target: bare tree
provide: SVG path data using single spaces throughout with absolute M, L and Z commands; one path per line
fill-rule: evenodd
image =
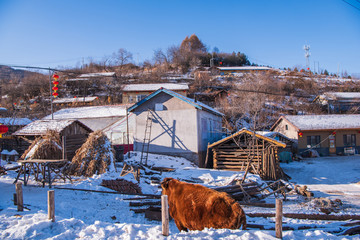
M 127 50 L 123 48 L 120 48 L 117 52 L 113 53 L 113 57 L 115 65 L 116 64 L 121 65 L 121 66 L 131 62 L 133 59 L 133 54 Z

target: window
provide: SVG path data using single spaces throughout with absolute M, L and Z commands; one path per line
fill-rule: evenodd
M 346 134 L 348 135 L 343 135 L 343 138 L 344 146 L 356 146 L 356 135 L 354 134 Z
M 155 106 L 155 111 L 163 111 L 164 109 L 164 107 L 162 103 L 156 103 Z
M 134 101 L 133 96 L 131 95 L 129 96 L 128 97 L 128 101 L 129 103 L 133 103 Z
M 288 130 L 288 125 L 285 125 L 285 130 Z
M 137 95 L 136 98 L 137 103 L 138 102 L 145 98 L 147 95 Z
M 314 136 L 307 136 L 307 147 L 309 148 L 311 147 L 320 148 L 320 135 L 316 135 Z

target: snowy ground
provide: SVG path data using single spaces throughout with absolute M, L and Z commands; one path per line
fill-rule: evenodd
M 170 224 L 170 236 L 166 238 L 161 235 L 161 222 L 147 220 L 143 214 L 136 214 L 130 210 L 129 201 L 122 200 L 133 196 L 124 195 L 74 191 L 55 189 L 56 222 L 52 223 L 47 218 L 47 195 L 48 187 L 42 188 L 38 182 L 30 181 L 28 186 L 23 186 L 24 196 L 24 204 L 29 210 L 18 212 L 12 201 L 15 188 L 13 182 L 16 175 L 15 171 L 9 171 L 7 175 L 0 177 L 0 239 L 276 239 L 274 230 L 263 230 L 251 229 L 247 230 L 209 229 L 201 231 L 179 232 L 172 220 Z M 360 155 L 351 157 L 337 157 L 310 159 L 282 165 L 286 173 L 293 177 L 292 182 L 308 186 L 310 190 L 314 192 L 316 197 L 340 198 L 344 203 L 338 214 L 360 214 L 360 184 L 356 183 L 360 181 Z M 226 185 L 235 178 L 241 177 L 243 173 L 203 169 L 198 169 L 184 159 L 157 155 L 149 155 L 149 163 L 158 166 L 177 168 L 176 172 L 164 173 L 159 178 L 171 177 L 196 181 L 208 186 L 222 186 Z M 338 231 L 340 226 L 345 222 L 327 221 L 313 221 L 284 218 L 284 225 L 296 229 L 301 226 L 316 226 L 319 230 L 295 230 L 283 232 L 284 239 L 360 239 L 359 235 L 340 237 L 330 231 Z M 118 179 L 120 174 L 113 169 L 105 174 L 95 176 L 91 178 L 78 179 L 73 184 L 60 182 L 55 183 L 56 186 L 109 191 L 109 189 L 100 186 L 102 179 Z M 284 213 L 320 213 L 300 195 L 289 195 L 284 203 Z M 161 194 L 158 185 L 150 183 L 150 180 L 142 178 L 140 185 L 144 194 Z M 275 224 L 273 218 L 253 218 L 247 217 L 248 223 L 264 225 L 268 229 L 272 228 Z M 274 212 L 274 209 L 268 209 L 244 206 L 245 213 Z M 261 183 L 260 179 L 255 175 L 251 175 L 247 178 Z M 139 156 L 134 154 L 129 160 L 138 162 Z M 274 203 L 276 199 L 272 196 L 265 200 L 269 203 Z M 133 176 L 129 174 L 124 179 L 135 182 Z

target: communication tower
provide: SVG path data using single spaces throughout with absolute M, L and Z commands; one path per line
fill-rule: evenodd
M 310 70 L 310 63 L 309 58 L 311 54 L 310 53 L 310 45 L 304 45 L 303 49 L 305 50 L 306 65 L 306 69 L 309 70 Z

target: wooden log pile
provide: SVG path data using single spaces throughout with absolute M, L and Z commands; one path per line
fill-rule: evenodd
M 260 186 L 255 182 L 250 182 L 248 183 L 244 183 L 242 184 L 238 183 L 234 185 L 225 186 L 213 188 L 215 190 L 220 192 L 224 192 L 228 193 L 231 197 L 238 201 L 243 201 L 248 202 L 252 198 L 253 198 L 261 193 L 260 190 Z
M 103 180 L 101 184 L 101 186 L 103 186 L 119 192 L 124 193 L 131 193 L 135 194 L 138 193 L 142 193 L 141 190 L 141 188 L 136 184 L 131 182 L 124 179 L 117 179 L 113 180 Z

